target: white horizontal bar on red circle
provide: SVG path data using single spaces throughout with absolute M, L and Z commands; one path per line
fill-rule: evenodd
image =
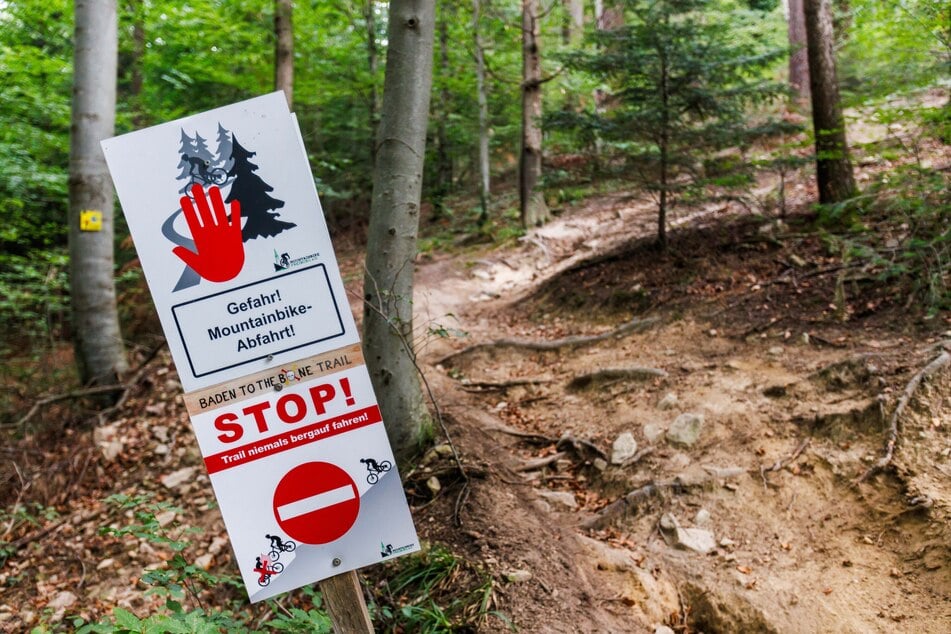
M 277 507 L 278 518 L 283 521 L 353 499 L 355 495 L 353 486 L 348 485 L 330 490 Z

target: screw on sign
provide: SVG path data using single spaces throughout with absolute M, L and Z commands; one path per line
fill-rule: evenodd
M 322 462 L 308 462 L 291 469 L 280 481 L 275 490 L 273 501 L 274 515 L 282 530 L 299 542 L 316 545 L 332 542 L 347 533 L 356 520 L 360 505 L 359 495 L 356 485 L 347 472 L 333 464 Z

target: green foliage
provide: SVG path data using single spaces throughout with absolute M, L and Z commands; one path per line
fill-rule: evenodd
M 850 3 L 849 25 L 845 37 L 844 46 L 839 54 L 839 76 L 845 98 L 855 103 L 929 85 L 951 73 L 951 10 L 946 0 L 855 0 Z
M 72 5 L 64 0 L 6 2 L 0 14 L 0 74 L 5 87 L 0 93 L 0 219 L 0 251 L 10 254 L 26 255 L 31 247 L 44 247 L 64 243 L 69 128 L 72 61 Z
M 383 582 L 388 600 L 384 603 L 370 605 L 375 621 L 382 624 L 381 630 L 385 632 L 411 632 L 425 634 L 458 631 L 475 631 L 479 625 L 492 624 L 496 631 L 502 631 L 503 627 L 513 629 L 511 622 L 505 615 L 491 609 L 494 598 L 495 580 L 485 570 L 458 557 L 444 547 L 434 546 L 425 549 L 421 552 L 395 561 Z
M 576 129 L 584 139 L 600 138 L 633 167 L 644 187 L 660 196 L 659 209 L 663 214 L 666 198 L 706 184 L 741 185 L 749 182 L 740 175 L 748 161 L 737 160 L 728 179 L 722 174 L 704 174 L 697 161 L 713 158 L 715 153 L 727 147 L 746 148 L 757 139 L 790 128 L 775 120 L 754 121 L 750 108 L 767 104 L 784 93 L 782 85 L 769 79 L 768 70 L 785 51 L 771 47 L 771 38 L 763 34 L 766 18 L 725 2 L 706 2 L 702 0 L 627 0 L 624 27 L 594 34 L 595 50 L 578 51 L 564 56 L 568 68 L 599 78 L 605 95 L 603 109 L 588 108 L 581 111 L 563 110 L 548 114 L 546 127 Z
M 67 311 L 69 302 L 67 272 L 68 260 L 64 249 L 37 250 L 27 256 L 0 254 L 0 319 L 6 326 L 6 335 L 0 338 L 0 353 L 10 353 L 10 346 L 20 348 L 49 340 L 62 334 L 68 319 Z
M 82 619 L 75 619 L 72 624 L 78 634 L 179 633 L 258 632 L 263 623 L 272 631 L 324 634 L 332 631 L 332 625 L 326 613 L 321 608 L 321 595 L 311 588 L 304 588 L 299 593 L 304 603 L 310 602 L 311 608 L 297 607 L 286 608 L 272 601 L 265 603 L 269 611 L 263 618 L 249 610 L 243 601 L 234 601 L 229 608 L 218 603 L 213 610 L 204 606 L 202 595 L 229 587 L 243 595 L 243 584 L 233 576 L 213 574 L 188 561 L 188 551 L 194 545 L 187 537 L 199 531 L 179 525 L 175 520 L 163 524 L 159 518 L 170 513 L 178 514 L 182 510 L 166 502 L 153 502 L 148 495 L 134 496 L 118 494 L 107 497 L 106 502 L 131 515 L 132 520 L 128 525 L 103 527 L 99 533 L 119 538 L 134 537 L 170 551 L 174 554 L 162 567 L 146 569 L 140 580 L 152 587 L 145 595 L 165 598 L 163 608 L 156 613 L 140 617 L 120 607 L 115 608 L 110 617 L 94 623 L 84 623 Z

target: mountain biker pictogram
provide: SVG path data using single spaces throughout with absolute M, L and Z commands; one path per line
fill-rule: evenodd
M 194 192 L 197 185 L 203 190 L 217 186 L 225 196 L 224 203 L 240 204 L 242 224 L 240 228 L 241 241 L 273 237 L 297 225 L 280 219 L 277 210 L 284 207 L 284 201 L 272 196 L 274 188 L 257 174 L 259 167 L 250 160 L 257 153 L 242 146 L 231 132 L 219 123 L 217 131 L 217 151 L 210 150 L 207 140 L 196 131 L 192 137 L 181 128 L 178 167 L 181 171 L 175 180 L 183 181 L 179 193 L 199 204 Z M 196 238 L 193 227 L 189 225 L 190 235 L 182 235 L 176 226 L 176 219 L 186 211 L 183 204 L 167 218 L 162 227 L 162 234 L 177 247 L 196 253 Z M 218 282 L 225 280 L 208 278 L 186 261 L 186 266 L 173 290 L 177 291 L 197 285 L 202 279 Z M 285 255 L 280 262 L 285 269 L 290 263 L 289 256 Z
M 273 575 L 281 573 L 284 569 L 283 564 L 276 562 L 272 563 L 266 560 L 262 562 L 262 556 L 257 556 L 255 562 L 255 566 L 253 569 L 254 572 L 259 573 L 258 584 L 259 586 L 264 587 L 268 586 Z
M 368 473 L 367 478 L 367 482 L 372 485 L 379 481 L 380 475 L 388 471 L 392 468 L 392 464 L 389 461 L 385 460 L 379 462 L 372 458 L 361 458 L 360 462 L 366 465 Z
M 278 561 L 282 552 L 293 552 L 296 548 L 296 543 L 291 540 L 282 540 L 282 538 L 276 535 L 265 534 L 265 536 L 270 542 L 270 551 L 267 555 L 271 561 Z

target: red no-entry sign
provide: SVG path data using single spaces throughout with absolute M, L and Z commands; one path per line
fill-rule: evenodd
M 279 526 L 292 538 L 306 544 L 325 544 L 340 538 L 353 526 L 359 512 L 360 502 L 357 486 L 345 470 L 326 462 L 308 462 L 291 469 L 279 482 L 274 493 L 273 504 L 274 514 Z

